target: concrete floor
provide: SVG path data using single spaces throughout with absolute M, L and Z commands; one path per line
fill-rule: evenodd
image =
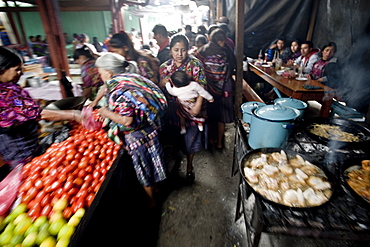
M 194 160 L 195 182 L 191 186 L 185 183 L 186 162 L 185 157 L 180 157 L 181 163 L 179 170 L 174 168 L 175 158 L 171 156 L 171 146 L 166 147 L 171 173 L 169 179 L 159 185 L 158 206 L 154 209 L 147 209 L 145 196 L 142 188 L 138 185 L 130 166 L 126 166 L 127 171 L 124 178 L 125 184 L 118 187 L 117 181 L 123 181 L 118 179 L 110 186 L 98 206 L 95 213 L 76 246 L 129 246 L 162 247 L 188 247 L 223 246 L 227 247 L 248 246 L 244 218 L 242 217 L 235 221 L 237 194 L 239 175 L 231 176 L 235 130 L 234 124 L 229 124 L 226 129 L 225 148 L 222 152 L 205 150 L 196 154 Z M 370 246 L 370 243 L 290 237 L 282 235 L 263 234 L 259 246 L 272 246 L 281 247 L 292 246 L 309 247 L 334 246 L 339 247 L 350 246 L 354 247 L 361 246 Z M 308 111 L 313 116 L 318 112 L 312 105 Z

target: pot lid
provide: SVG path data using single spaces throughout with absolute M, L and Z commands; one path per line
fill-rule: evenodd
M 241 106 L 241 109 L 243 113 L 251 113 L 252 110 L 257 107 L 261 106 L 265 106 L 267 104 L 260 102 L 254 101 L 250 101 L 245 103 L 244 102 Z
M 277 104 L 278 105 L 270 105 L 262 106 L 253 110 L 254 114 L 259 117 L 267 120 L 280 121 L 292 120 L 297 118 L 300 114 L 298 110 L 291 107 L 288 107 Z
M 297 99 L 291 98 L 278 98 L 274 100 L 274 103 L 295 108 L 295 109 L 302 110 L 308 107 L 307 103 Z

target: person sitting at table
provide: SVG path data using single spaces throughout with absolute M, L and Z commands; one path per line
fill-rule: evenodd
M 291 42 L 290 49 L 290 53 L 288 57 L 287 62 L 291 60 L 292 60 L 293 64 L 294 62 L 297 58 L 301 56 L 301 50 L 300 52 L 301 45 L 301 41 L 299 39 L 295 39 Z
M 278 58 L 282 59 L 283 63 L 286 63 L 289 55 L 290 53 L 290 49 L 287 47 L 285 47 L 285 41 L 283 37 L 280 37 L 274 41 L 270 46 L 267 52 L 267 61 L 273 61 L 274 58 Z
M 83 83 L 83 89 L 82 96 L 92 101 L 96 98 L 98 92 L 100 87 L 104 84 L 100 77 L 98 70 L 95 66 L 95 59 L 92 55 L 89 49 L 85 46 L 75 50 L 74 55 L 74 59 L 81 67 L 81 76 Z
M 303 74 L 310 74 L 313 66 L 319 59 L 319 49 L 313 49 L 313 43 L 310 41 L 303 41 L 301 45 L 301 56 L 297 58 L 295 62 L 291 60 L 287 62 L 288 67 L 289 66 L 293 66 L 298 69 L 301 65 L 303 67 L 303 71 L 302 69 Z
M 334 87 L 335 89 L 335 85 L 340 79 L 340 75 L 341 69 L 340 69 L 337 57 L 334 56 L 337 50 L 337 46 L 335 42 L 330 42 L 324 45 L 321 50 L 320 54 L 320 58 L 313 66 L 310 74 L 309 75 L 310 78 L 313 79 L 330 87 Z

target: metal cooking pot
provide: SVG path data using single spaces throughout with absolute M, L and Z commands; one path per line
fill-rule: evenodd
M 298 120 L 302 119 L 304 114 L 305 109 L 309 106 L 308 105 L 306 102 L 296 99 L 294 99 L 290 97 L 291 98 L 278 98 L 274 100 L 274 103 L 277 104 L 294 108 L 300 111 L 300 116 L 299 114 Z
M 250 131 L 248 138 L 248 143 L 250 147 L 254 149 L 271 147 L 272 148 L 283 148 L 285 147 L 290 133 L 294 126 L 294 120 L 298 118 L 300 114 L 298 110 L 290 107 L 286 107 L 281 105 L 266 105 L 253 109 L 252 112 Z
M 266 104 L 261 102 L 253 101 L 248 101 L 250 102 L 243 103 L 241 106 L 241 110 L 243 114 L 243 120 L 245 123 L 249 123 L 251 122 L 252 110 L 260 106 L 265 106 Z

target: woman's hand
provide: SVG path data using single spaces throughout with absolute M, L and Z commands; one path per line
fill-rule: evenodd
M 73 120 L 74 121 L 81 122 L 82 120 L 81 111 L 77 110 L 48 110 L 44 109 L 41 113 L 41 119 L 42 119 L 50 121 L 69 121 Z
M 98 102 L 95 100 L 91 102 L 88 106 L 94 108 L 96 106 Z
M 170 82 L 170 78 L 165 78 L 161 80 L 159 84 L 160 87 L 163 88 L 165 87 L 166 83 Z
M 98 110 L 100 116 L 104 118 L 107 118 L 111 120 L 116 123 L 121 124 L 125 126 L 127 126 L 131 124 L 133 120 L 133 117 L 122 116 L 116 113 L 111 111 L 106 107 L 103 107 Z
M 104 118 L 109 118 L 109 115 L 110 111 L 106 108 L 108 107 L 101 107 L 98 111 L 99 115 Z

